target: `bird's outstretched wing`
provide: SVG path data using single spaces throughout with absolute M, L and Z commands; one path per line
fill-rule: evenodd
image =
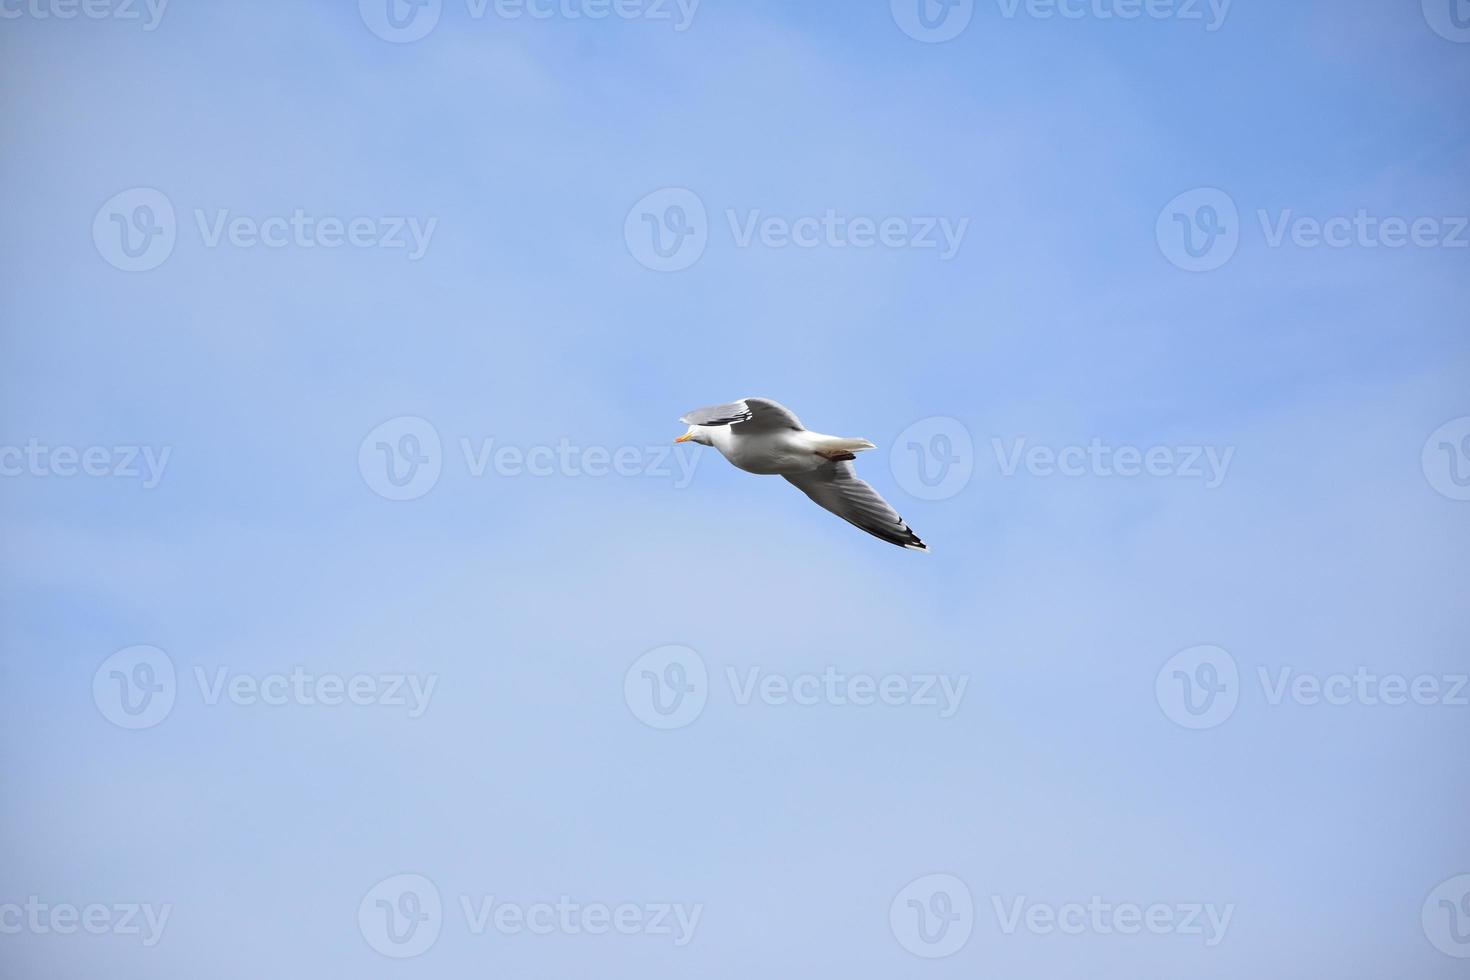
M 804 428 L 798 418 L 786 408 L 773 400 L 753 397 L 730 403 L 693 410 L 679 420 L 685 424 L 690 425 L 715 426 L 740 424 L 745 433 L 764 430 L 789 429 L 800 430 Z
M 896 545 L 914 550 L 927 552 L 928 548 L 884 499 L 867 483 L 857 478 L 850 462 L 838 461 L 825 464 L 813 471 L 797 475 L 786 475 L 785 478 L 820 506 L 870 534 Z

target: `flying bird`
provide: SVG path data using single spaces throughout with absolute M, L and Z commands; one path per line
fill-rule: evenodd
M 851 461 L 858 452 L 877 448 L 867 439 L 835 437 L 807 430 L 792 412 L 771 399 L 751 398 L 692 411 L 679 420 L 690 427 L 675 443 L 690 441 L 717 449 L 730 463 L 747 472 L 764 475 L 781 475 L 819 505 L 866 532 L 895 545 L 925 553 L 929 549 L 872 487 L 856 477 Z

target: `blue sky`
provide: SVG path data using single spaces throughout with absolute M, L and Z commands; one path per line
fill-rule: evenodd
M 1067 4 L 1075 18 L 990 0 L 943 44 L 909 36 L 903 4 L 701 0 L 682 31 L 678 5 L 624 4 L 631 18 L 510 17 L 445 0 L 425 37 L 401 44 L 373 33 L 374 4 L 174 2 L 58 20 L 63 0 L 26 0 L 0 21 L 5 293 L 0 386 L 0 678 L 6 690 L 0 956 L 13 976 L 616 976 L 1301 976 L 1460 976 L 1470 945 L 1466 811 L 1466 541 L 1470 460 L 1469 44 L 1435 0 L 1302 4 L 1158 5 L 1169 16 L 1103 17 L 1120 3 Z M 857 467 L 934 549 L 915 556 L 858 533 L 777 480 L 737 472 L 707 448 L 666 455 L 688 409 L 752 394 L 780 399 L 814 429 L 875 441 Z M 488 897 L 526 915 L 539 903 L 638 908 L 636 935 L 475 927 Z M 669 221 L 667 189 L 699 203 L 702 252 L 661 273 L 633 229 Z M 702 710 L 667 730 L 638 694 L 671 662 L 702 669 Z M 134 729 L 112 698 L 141 659 L 171 669 L 170 698 Z M 442 907 L 417 949 L 381 929 L 423 879 Z M 393 496 L 377 443 L 421 453 L 438 475 Z M 366 704 L 328 704 L 292 689 L 292 673 L 364 686 Z M 812 247 L 784 244 L 778 227 L 834 212 L 847 223 Z M 172 236 L 131 272 L 116 222 Z M 56 930 L 53 908 L 101 906 L 101 935 Z M 169 910 L 155 943 L 123 928 L 121 906 Z M 851 221 L 896 222 L 898 246 L 854 246 Z M 699 912 L 686 943 L 650 924 L 659 906 Z M 1120 932 L 1117 906 L 1171 916 L 1161 934 Z M 952 256 L 912 243 L 942 220 L 965 229 Z M 1069 935 L 1044 923 L 1090 903 L 1108 906 Z M 1118 475 L 1119 450 L 1156 454 L 1155 474 Z M 935 491 L 917 473 L 942 472 L 940 433 L 962 474 Z M 899 703 L 854 704 L 848 695 L 889 679 Z M 1184 927 L 1192 907 L 1229 916 L 1217 935 Z M 917 691 L 964 683 L 949 715 Z M 1209 243 L 1193 272 L 1178 227 Z M 1203 207 L 1225 204 L 1226 234 L 1214 240 Z M 1225 676 L 1218 703 L 1184 686 Z M 1395 676 L 1425 696 L 1392 705 Z M 942 910 L 971 908 L 931 942 Z M 1337 219 L 1338 247 L 1311 232 Z

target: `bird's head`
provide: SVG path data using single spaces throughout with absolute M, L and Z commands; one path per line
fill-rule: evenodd
M 674 440 L 675 443 L 694 442 L 701 445 L 710 446 L 712 445 L 706 426 L 690 425 L 686 433 Z

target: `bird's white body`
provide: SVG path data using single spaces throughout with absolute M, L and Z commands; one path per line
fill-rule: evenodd
M 872 487 L 856 477 L 851 464 L 857 453 L 877 447 L 866 439 L 837 437 L 807 430 L 791 412 L 770 399 L 751 398 L 690 412 L 682 419 L 690 428 L 677 442 L 692 441 L 715 448 L 736 467 L 756 475 L 781 475 L 814 502 L 861 529 L 892 544 L 918 551 L 928 551 L 924 544 Z
M 833 456 L 876 448 L 865 440 L 845 439 L 804 430 L 786 429 L 743 434 L 740 425 L 729 425 L 709 428 L 710 444 L 736 467 L 751 473 L 763 475 L 787 475 L 811 472 L 831 461 Z

